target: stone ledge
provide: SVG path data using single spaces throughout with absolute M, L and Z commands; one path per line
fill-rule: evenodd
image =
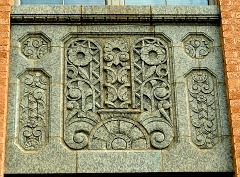
M 220 24 L 220 14 L 217 6 L 52 6 L 42 5 L 38 6 L 28 5 L 26 6 L 15 6 L 12 8 L 11 19 L 12 24 L 68 24 L 73 23 L 80 24 L 84 23 L 91 24 L 91 23 L 95 24 L 102 23 L 100 24 L 127 23 L 125 24 L 134 23 L 149 23 L 147 24 L 161 23 L 165 24 L 170 23 L 215 23 Z
M 184 15 L 174 14 L 168 15 L 160 14 L 152 15 L 148 15 L 140 14 L 142 15 L 131 14 L 127 15 L 123 14 L 88 14 L 90 15 L 85 14 L 81 15 L 75 14 L 62 15 L 64 14 L 55 15 L 51 14 L 47 15 L 39 14 L 11 14 L 11 23 L 14 24 L 71 24 L 76 23 L 74 24 L 91 23 L 97 24 L 99 23 L 103 24 L 124 23 L 146 23 L 150 24 L 157 23 L 161 23 L 165 24 L 170 23 L 208 23 L 215 24 L 213 23 L 220 24 L 220 15 Z

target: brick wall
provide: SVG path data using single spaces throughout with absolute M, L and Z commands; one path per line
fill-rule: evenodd
M 232 142 L 235 170 L 236 177 L 240 177 L 240 0 L 219 0 L 220 7 L 222 20 L 222 38 L 223 50 L 225 65 L 226 83 L 227 87 L 230 118 L 232 135 Z
M 2 177 L 4 173 L 4 169 L 5 149 L 5 139 L 7 112 L 7 103 L 8 87 L 9 67 L 9 62 L 10 34 L 10 10 L 11 0 L 0 0 L 0 177 Z

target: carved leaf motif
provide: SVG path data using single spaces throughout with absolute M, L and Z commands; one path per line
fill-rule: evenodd
M 155 72 L 156 70 L 156 66 L 152 66 L 146 71 L 145 75 L 145 79 L 147 79 L 151 77 Z
M 86 108 L 85 106 L 86 111 L 88 111 L 92 109 L 92 103 L 90 103 L 86 104 Z
M 86 70 L 81 67 L 77 68 L 79 69 L 79 73 L 84 79 L 89 80 L 89 76 Z
M 19 106 L 20 106 L 19 131 L 19 142 L 22 148 L 26 150 L 35 150 L 41 148 L 46 142 L 47 128 L 48 108 L 49 78 L 44 72 L 35 70 L 36 71 L 28 70 L 20 76 L 20 80 L 31 81 L 27 78 L 32 78 L 30 86 L 28 82 L 20 82 L 20 98 L 21 102 Z

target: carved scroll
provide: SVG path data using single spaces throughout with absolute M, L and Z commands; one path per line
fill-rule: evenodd
M 185 49 L 185 52 L 191 57 L 197 59 L 203 59 L 210 53 L 212 45 L 212 39 L 206 35 L 201 33 L 193 34 L 190 33 L 190 34 L 186 36 L 183 40 Z
M 171 113 L 171 95 L 169 58 L 168 53 L 168 49 L 165 43 L 157 38 L 141 38 L 133 45 L 134 59 L 132 60 L 133 64 L 133 70 L 134 80 L 132 84 L 134 89 L 133 99 L 134 101 L 134 107 L 146 112 L 142 113 L 138 121 L 146 128 L 148 132 L 151 136 L 151 140 L 152 146 L 159 149 L 167 147 L 171 142 L 173 138 L 172 122 Z
M 45 34 L 41 33 L 28 33 L 28 34 L 24 36 L 20 39 L 19 40 L 21 44 L 21 51 L 23 55 L 29 59 L 42 59 L 46 54 L 51 52 L 51 41 Z
M 104 50 L 105 54 L 104 55 L 104 77 L 106 90 L 105 91 L 105 98 L 106 96 L 105 105 L 109 108 L 128 108 L 128 107 L 131 103 L 131 97 L 130 92 L 131 94 L 130 85 L 130 61 L 128 51 L 128 44 L 126 40 L 120 39 L 113 39 L 106 42 Z
M 50 78 L 44 71 L 40 70 L 27 70 L 19 76 L 20 95 L 19 116 L 19 129 L 18 142 L 21 147 L 26 150 L 37 150 L 43 146 L 47 143 L 48 133 L 48 128 L 49 94 Z
M 122 38 L 100 39 L 104 46 L 100 47 L 94 40 L 77 38 L 69 41 L 65 48 L 66 69 L 65 78 L 65 100 L 64 104 L 65 108 L 64 139 L 67 145 L 72 149 L 99 149 L 113 150 L 144 149 L 155 148 L 162 149 L 167 147 L 173 141 L 173 126 L 171 112 L 171 94 L 170 77 L 169 73 L 170 69 L 167 43 L 160 39 L 156 38 L 146 38 L 140 39 L 132 45 L 133 54 L 130 59 L 130 46 L 127 39 Z M 103 57 L 101 48 L 103 48 Z
M 76 39 L 71 42 L 68 46 L 65 53 L 66 57 L 65 94 L 65 103 L 66 107 L 65 114 L 65 134 L 64 139 L 68 146 L 74 149 L 81 149 L 88 145 L 88 136 L 93 126 L 95 126 L 99 121 L 99 116 L 94 112 L 102 107 L 101 88 L 101 78 L 102 66 L 100 65 L 101 49 L 96 42 L 86 39 Z
M 208 70 L 204 69 L 197 69 L 192 71 L 187 75 L 188 91 L 190 115 L 192 127 L 192 139 L 193 143 L 197 145 L 200 148 L 206 149 L 211 148 L 217 143 L 218 139 L 217 119 L 216 86 L 216 80 L 215 76 L 211 74 Z

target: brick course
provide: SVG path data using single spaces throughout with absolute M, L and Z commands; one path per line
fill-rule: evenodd
M 7 113 L 7 109 L 8 89 L 9 67 L 9 61 L 10 41 L 10 13 L 11 1 L 13 0 L 0 0 L 0 177 L 4 177 L 4 169 L 5 149 L 5 142 Z
M 240 34 L 240 0 L 219 0 L 218 2 L 220 6 L 221 14 L 222 43 L 225 65 L 225 70 L 227 91 L 229 107 L 229 111 L 231 127 L 232 137 L 232 145 L 234 161 L 235 171 L 235 176 L 240 177 L 240 76 Z

